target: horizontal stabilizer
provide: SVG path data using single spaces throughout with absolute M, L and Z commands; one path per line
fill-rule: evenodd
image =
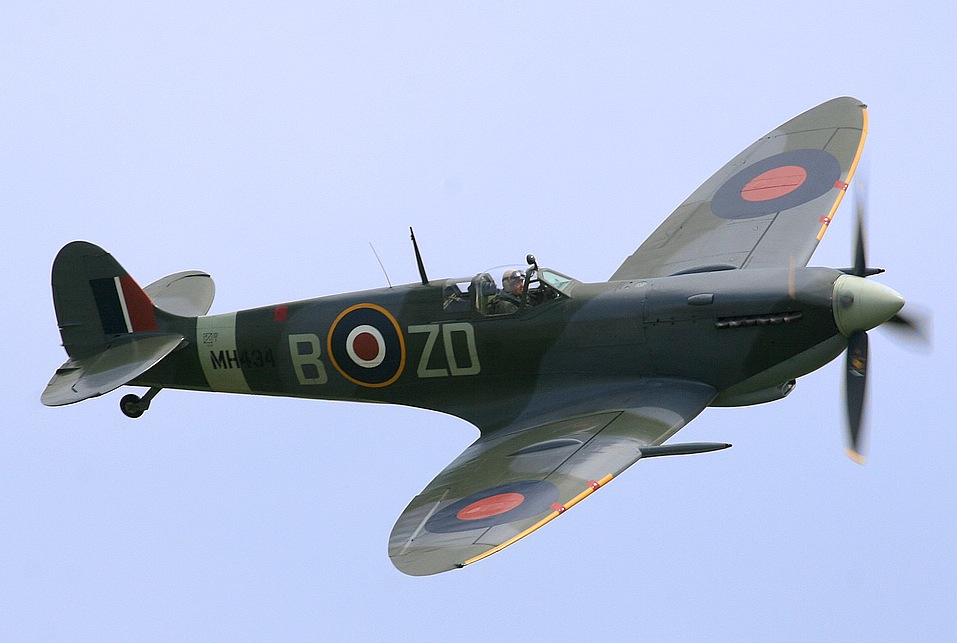
M 41 402 L 48 406 L 59 406 L 77 402 L 107 393 L 125 384 L 142 374 L 178 347 L 184 339 L 182 335 L 174 333 L 152 333 L 147 335 L 127 335 L 113 340 L 100 351 L 88 357 L 70 359 L 57 370 L 41 396 Z
M 211 307 L 215 293 L 215 285 L 210 275 L 200 271 L 184 271 L 167 276 L 147 286 L 143 289 L 150 298 L 153 304 L 164 311 L 178 316 L 191 317 L 205 315 Z
M 640 448 L 642 458 L 678 455 L 688 455 L 704 453 L 725 449 L 733 446 L 728 443 L 700 442 L 693 443 L 681 443 L 652 446 L 644 446 Z

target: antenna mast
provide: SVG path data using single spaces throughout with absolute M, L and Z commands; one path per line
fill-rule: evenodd
M 422 285 L 428 285 L 429 280 L 428 280 L 421 255 L 414 234 L 412 227 L 410 227 L 410 235 L 414 250 Z

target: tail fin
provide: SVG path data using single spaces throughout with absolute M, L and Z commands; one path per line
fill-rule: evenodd
M 139 332 L 153 332 L 158 330 L 155 310 L 149 297 L 110 254 L 96 245 L 76 240 L 62 248 L 54 262 L 52 272 L 52 284 L 54 305 L 64 347 L 69 357 L 80 358 L 87 357 L 101 350 L 106 343 L 117 336 Z
M 70 358 L 56 373 L 41 397 L 42 403 L 53 406 L 75 402 L 111 391 L 143 373 L 177 347 L 184 338 L 181 334 L 161 330 L 157 320 L 157 310 L 147 294 L 109 253 L 93 244 L 77 240 L 63 247 L 54 261 L 52 279 L 54 305 L 64 347 Z

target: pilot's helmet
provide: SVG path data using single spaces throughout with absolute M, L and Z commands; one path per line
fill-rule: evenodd
M 503 274 L 502 281 L 503 289 L 507 292 L 513 292 L 518 285 L 524 282 L 525 277 L 521 270 L 515 269 L 509 269 Z

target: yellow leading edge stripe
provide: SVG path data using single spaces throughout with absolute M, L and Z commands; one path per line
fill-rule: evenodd
M 579 494 L 566 503 L 559 509 L 554 511 L 540 521 L 523 531 L 502 543 L 485 552 L 467 560 L 460 564 L 460 568 L 483 559 L 496 553 L 516 542 L 550 522 L 575 505 L 605 485 L 613 478 L 613 474 L 609 474 L 588 487 Z
M 857 151 L 846 178 L 844 182 L 849 185 L 855 173 L 862 154 L 864 145 L 868 131 L 868 115 L 866 107 L 862 107 L 862 133 L 860 142 Z M 846 188 L 841 191 L 821 227 L 817 236 L 818 242 L 822 239 L 838 208 L 846 192 Z

